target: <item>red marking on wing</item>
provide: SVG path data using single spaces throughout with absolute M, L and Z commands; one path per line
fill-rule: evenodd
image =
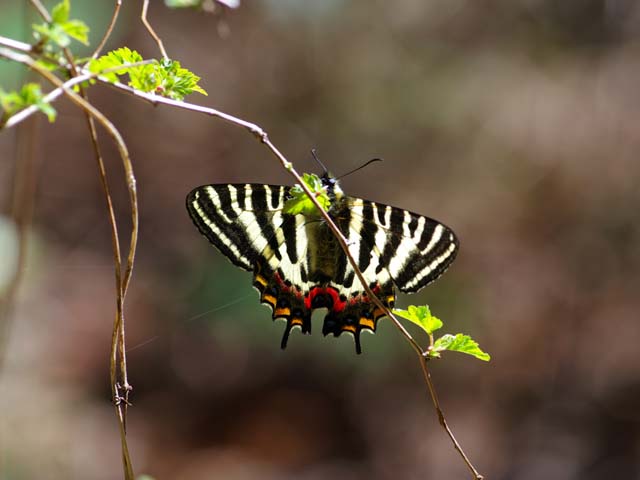
M 329 287 L 313 287 L 310 291 L 305 297 L 305 305 L 307 309 L 311 309 L 312 303 L 314 298 L 319 295 L 329 295 L 332 300 L 332 311 L 337 312 L 341 312 L 347 306 L 347 301 L 342 301 L 338 292 L 336 289 Z
M 299 289 L 297 285 L 288 286 L 278 272 L 276 271 L 273 276 L 278 286 L 280 292 L 293 295 L 299 299 L 303 297 L 303 292 Z

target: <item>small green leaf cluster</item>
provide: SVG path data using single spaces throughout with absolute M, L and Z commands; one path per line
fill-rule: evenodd
M 429 358 L 440 358 L 443 351 L 455 351 L 471 355 L 481 360 L 486 361 L 490 361 L 490 355 L 480 349 L 479 345 L 470 336 L 459 333 L 455 335 L 447 334 L 433 341 L 433 333 L 443 327 L 443 322 L 438 318 L 432 315 L 428 306 L 415 306 L 411 305 L 405 310 L 397 309 L 393 310 L 393 313 L 412 322 L 420 327 L 429 335 L 430 343 L 427 353 Z
M 165 0 L 165 5 L 171 8 L 197 8 L 202 6 L 204 0 Z
M 40 85 L 35 83 L 28 83 L 23 85 L 20 91 L 13 91 L 7 92 L 0 88 L 0 105 L 3 110 L 2 116 L 0 118 L 0 124 L 4 124 L 7 118 L 21 110 L 32 105 L 47 116 L 49 121 L 52 122 L 56 119 L 56 111 L 49 102 L 44 101 Z
M 80 20 L 69 18 L 70 14 L 70 4 L 69 0 L 64 0 L 52 8 L 51 15 L 51 21 L 40 24 L 34 24 L 33 27 L 35 37 L 40 43 L 45 44 L 52 42 L 59 47 L 64 48 L 69 46 L 73 39 L 85 45 L 89 45 L 88 38 L 89 28 L 85 23 Z
M 186 95 L 196 92 L 207 96 L 207 92 L 198 85 L 200 78 L 187 69 L 181 67 L 178 61 L 166 59 L 161 61 L 151 60 L 146 64 L 138 65 L 145 60 L 137 51 L 124 47 L 108 53 L 94 60 L 89 63 L 89 70 L 105 78 L 111 82 L 116 82 L 122 75 L 128 75 L 129 79 L 128 85 L 144 92 L 158 94 L 176 100 L 183 100 Z
M 302 214 L 310 216 L 319 216 L 319 212 L 314 204 L 304 191 L 300 185 L 295 185 L 290 190 L 291 198 L 285 202 L 283 212 L 290 214 Z M 331 202 L 326 190 L 322 183 L 322 181 L 317 175 L 304 173 L 302 179 L 305 184 L 313 194 L 323 209 L 326 211 L 330 208 Z

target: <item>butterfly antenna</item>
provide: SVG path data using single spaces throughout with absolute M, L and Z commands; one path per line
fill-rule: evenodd
M 380 158 L 373 158 L 362 165 L 344 174 L 343 174 L 336 178 L 336 180 L 340 179 L 356 172 L 362 169 L 375 162 L 380 162 L 384 160 Z
M 329 174 L 328 170 L 325 166 L 320 160 L 317 154 L 317 150 L 315 148 L 311 148 L 311 153 L 315 161 L 320 165 L 324 172 L 323 176 L 324 175 L 328 175 Z

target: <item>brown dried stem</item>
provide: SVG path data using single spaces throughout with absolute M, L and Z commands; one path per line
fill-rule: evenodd
M 94 59 L 98 57 L 112 33 L 117 20 L 122 3 L 122 0 L 116 0 L 113 13 L 106 31 L 102 39 L 92 55 L 91 58 Z
M 129 395 L 132 388 L 128 381 L 128 374 L 126 356 L 124 301 L 130 275 L 122 280 L 121 270 L 122 260 L 117 225 L 104 163 L 100 149 L 94 118 L 84 109 L 86 120 L 95 155 L 102 187 L 105 197 L 112 238 L 112 246 L 114 257 L 116 292 L 116 315 L 114 321 L 111 350 L 111 356 L 112 362 L 110 367 L 111 375 L 112 394 L 119 422 L 124 473 L 127 480 L 133 480 L 133 468 L 128 449 L 126 437 L 127 411 L 129 404 Z M 77 67 L 72 56 L 65 48 L 64 52 L 70 67 L 70 73 L 75 77 L 79 76 Z M 120 382 L 116 382 L 117 372 L 114 364 L 119 356 L 119 374 Z M 80 84 L 80 96 L 88 102 L 87 94 Z M 124 394 L 120 395 L 120 385 L 123 386 Z M 130 264 L 133 268 L 133 257 Z
M 126 439 L 125 421 L 128 390 L 132 388 L 128 385 L 124 338 L 124 323 L 123 302 L 132 272 L 137 242 L 138 228 L 138 218 L 137 197 L 134 174 L 127 148 L 119 132 L 104 115 L 52 73 L 41 67 L 32 59 L 26 55 L 19 54 L 4 48 L 0 48 L 0 56 L 24 64 L 61 90 L 91 118 L 96 120 L 105 128 L 116 144 L 123 162 L 131 204 L 132 226 L 131 238 L 124 277 L 121 273 L 121 262 L 115 217 L 110 216 L 114 246 L 114 253 L 116 276 L 117 308 L 113 331 L 110 370 L 112 394 L 119 422 L 124 471 L 126 480 L 133 480 L 134 476 Z M 112 216 L 111 201 L 107 185 L 106 190 L 107 202 Z M 105 172 L 102 164 L 101 179 L 106 182 Z M 92 140 L 97 139 L 94 124 L 92 132 Z M 125 392 L 124 398 L 119 394 L 122 387 Z M 120 373 L 121 384 L 118 380 L 118 366 Z M 95 151 L 98 156 L 100 151 Z
M 149 0 L 144 0 L 141 13 L 141 20 L 147 30 L 157 44 L 163 58 L 167 59 L 169 58 L 165 49 L 162 41 L 156 33 L 148 21 L 147 17 L 149 2 Z
M 38 0 L 30 0 L 30 2 L 34 8 L 38 11 L 39 15 L 47 22 L 51 22 L 52 19 L 49 13 L 42 3 Z

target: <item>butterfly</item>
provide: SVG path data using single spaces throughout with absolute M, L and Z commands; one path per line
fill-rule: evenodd
M 356 353 L 362 353 L 360 335 L 363 330 L 375 332 L 378 320 L 386 314 L 368 297 L 340 245 L 314 205 L 305 208 L 304 201 L 308 200 L 299 186 L 255 184 L 214 184 L 197 187 L 188 194 L 186 201 L 187 210 L 196 227 L 212 244 L 236 266 L 253 273 L 253 285 L 260 292 L 260 302 L 271 306 L 273 319 L 286 319 L 286 324 L 280 348 L 286 347 L 291 330 L 298 327 L 303 334 L 311 333 L 311 316 L 314 309 L 327 308 L 321 333 L 338 336 L 347 331 L 354 336 Z M 459 242 L 451 229 L 436 220 L 402 209 L 344 194 L 337 180 L 326 172 L 321 177 L 305 174 L 305 183 L 312 185 L 328 214 L 347 240 L 349 250 L 372 291 L 388 309 L 395 307 L 396 289 L 406 293 L 416 292 L 442 275 L 455 258 L 459 248 Z

